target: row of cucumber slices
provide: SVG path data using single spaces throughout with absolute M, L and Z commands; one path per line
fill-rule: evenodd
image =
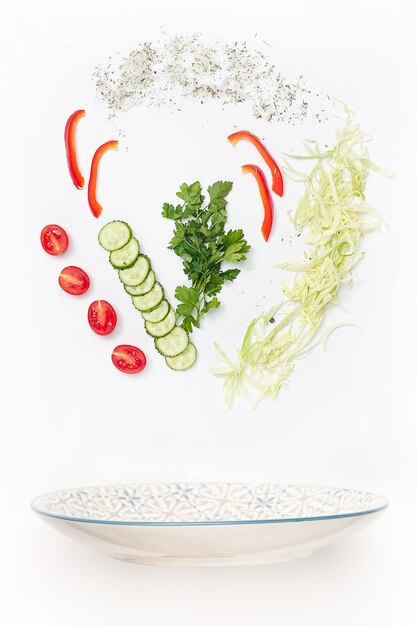
M 131 297 L 134 306 L 141 314 L 144 321 L 146 332 L 154 338 L 156 350 L 165 357 L 166 362 L 171 369 L 178 370 L 186 370 L 195 364 L 197 353 L 195 346 L 189 340 L 188 333 L 181 327 L 176 325 L 177 317 L 175 311 L 164 296 L 164 289 L 157 280 L 148 257 L 140 253 L 139 241 L 133 236 L 131 228 L 126 222 L 116 220 L 108 223 L 100 230 L 98 238 L 101 246 L 110 253 L 109 260 L 113 267 L 118 270 L 119 277 L 126 291 Z

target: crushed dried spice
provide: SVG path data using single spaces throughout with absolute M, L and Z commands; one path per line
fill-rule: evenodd
M 272 61 L 262 50 L 250 48 L 246 42 L 227 43 L 218 41 L 211 43 L 205 42 L 199 34 L 191 36 L 177 36 L 152 42 L 144 42 L 119 61 L 110 59 L 110 63 L 96 68 L 94 74 L 97 91 L 113 112 L 126 111 L 138 105 L 169 108 L 175 112 L 183 99 L 193 99 L 201 103 L 216 100 L 223 106 L 242 104 L 249 105 L 255 118 L 294 124 L 310 117 L 319 121 L 327 119 L 326 112 L 330 99 L 328 95 L 314 92 L 304 83 L 302 75 L 294 81 L 287 80 Z

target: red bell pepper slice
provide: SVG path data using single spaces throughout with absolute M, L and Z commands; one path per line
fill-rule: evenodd
M 82 189 L 85 181 L 79 169 L 76 156 L 75 137 L 75 129 L 80 118 L 85 117 L 85 110 L 78 110 L 71 114 L 66 123 L 64 135 L 65 144 L 67 161 L 69 171 L 72 181 L 76 188 Z
M 91 165 L 90 176 L 88 186 L 88 200 L 91 211 L 94 216 L 98 218 L 102 211 L 102 207 L 98 201 L 96 195 L 97 179 L 98 169 L 101 158 L 108 150 L 112 149 L 117 150 L 118 148 L 118 141 L 112 140 L 101 145 L 96 151 L 93 157 Z
M 256 148 L 268 166 L 271 171 L 272 177 L 272 189 L 277 195 L 282 196 L 283 194 L 283 179 L 282 174 L 278 165 L 272 156 L 260 140 L 254 135 L 248 131 L 243 130 L 234 133 L 228 136 L 228 139 L 234 147 L 240 140 L 246 140 L 252 143 Z
M 262 234 L 265 241 L 268 241 L 271 231 L 273 223 L 274 211 L 273 200 L 270 192 L 267 183 L 264 173 L 258 166 L 251 164 L 247 164 L 242 166 L 243 173 L 250 173 L 254 175 L 258 184 L 264 210 L 264 218 L 261 229 Z

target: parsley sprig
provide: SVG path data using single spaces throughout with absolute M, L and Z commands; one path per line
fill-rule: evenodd
M 208 187 L 209 202 L 205 204 L 205 199 L 200 182 L 196 181 L 190 185 L 183 183 L 176 195 L 182 200 L 181 204 L 175 205 L 164 203 L 162 213 L 164 218 L 175 220 L 174 234 L 169 246 L 183 261 L 184 272 L 191 282 L 191 286 L 177 286 L 175 294 L 178 301 L 177 314 L 183 318 L 182 325 L 189 333 L 195 327 L 199 328 L 201 319 L 209 310 L 220 307 L 220 302 L 217 296 L 220 292 L 225 281 L 234 281 L 240 272 L 238 268 L 221 269 L 224 262 L 236 263 L 245 260 L 250 247 L 241 229 L 225 231 L 225 226 L 227 219 L 227 196 L 232 188 L 232 182 L 218 181 Z

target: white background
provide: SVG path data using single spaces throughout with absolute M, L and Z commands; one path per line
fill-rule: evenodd
M 2 250 L 0 467 L 1 471 L 1 569 L 5 577 L 0 621 L 8 625 L 79 626 L 130 623 L 193 625 L 275 623 L 296 626 L 412 623 L 417 614 L 411 588 L 415 562 L 416 399 L 415 394 L 415 260 L 416 238 L 415 77 L 412 2 L 323 1 L 233 3 L 155 2 L 153 8 L 140 8 L 138 2 L 73 2 L 64 11 L 42 1 L 5 12 L 1 25 L 1 232 Z M 389 227 L 386 233 L 368 236 L 353 288 L 340 296 L 349 313 L 337 311 L 334 318 L 358 323 L 362 332 L 347 327 L 332 336 L 326 353 L 319 350 L 297 365 L 289 388 L 254 412 L 242 401 L 230 412 L 224 405 L 220 383 L 207 372 L 215 361 L 214 338 L 233 352 L 258 304 L 266 306 L 278 301 L 280 276 L 273 264 L 299 254 L 302 248 L 291 240 L 283 207 L 268 247 L 260 239 L 257 191 L 252 180 L 240 176 L 239 165 L 254 155 L 248 146 L 232 150 L 224 139 L 233 125 L 249 127 L 268 139 L 272 152 L 298 150 L 303 136 L 329 137 L 329 129 L 312 125 L 304 128 L 255 123 L 246 110 L 189 107 L 189 114 L 135 109 L 114 122 L 95 98 L 91 76 L 93 67 L 115 52 L 125 52 L 148 36 L 158 36 L 162 24 L 170 34 L 202 30 L 208 38 L 267 40 L 266 50 L 288 76 L 302 74 L 315 86 L 350 103 L 366 131 L 372 135 L 371 158 L 397 174 L 392 181 L 371 175 L 367 195 Z M 367 489 L 385 495 L 392 504 L 384 516 L 362 534 L 300 562 L 261 567 L 203 570 L 148 568 L 115 562 L 52 531 L 29 508 L 30 499 L 46 491 L 77 485 L 152 480 L 229 480 L 303 482 Z M 205 185 L 220 177 L 237 181 L 230 203 L 230 224 L 243 227 L 254 248 L 244 276 L 223 294 L 224 309 L 210 316 L 196 339 L 201 353 L 198 367 L 183 376 L 170 372 L 156 355 L 95 238 L 100 224 L 90 216 L 84 194 L 73 189 L 66 170 L 62 134 L 68 113 L 83 106 L 88 110 L 79 135 L 82 169 L 87 169 L 93 147 L 122 133 L 119 152 L 106 155 L 100 174 L 100 196 L 105 204 L 103 219 L 126 218 L 132 225 L 171 295 L 182 274 L 180 264 L 166 248 L 172 226 L 160 218 L 161 202 L 172 200 L 179 183 L 200 178 Z M 85 320 L 88 302 L 99 297 L 112 301 L 121 315 L 116 334 L 102 339 L 91 332 Z M 150 365 L 140 377 L 123 376 L 113 368 L 109 357 L 114 344 L 127 342 L 144 346 Z M 71 298 L 59 289 L 56 278 L 63 264 L 79 264 L 90 272 L 93 289 L 82 298 Z M 48 257 L 38 245 L 40 228 L 51 221 L 65 226 L 72 242 L 65 259 Z M 300 185 L 289 184 L 285 208 L 290 208 L 301 193 Z

